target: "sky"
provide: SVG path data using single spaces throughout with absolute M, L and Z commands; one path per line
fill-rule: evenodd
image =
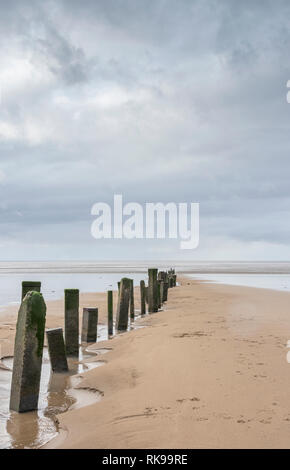
M 286 101 L 287 83 L 290 78 L 290 4 L 288 0 L 246 0 L 240 3 L 229 0 L 37 0 L 0 1 L 0 260 L 132 260 L 136 259 L 217 260 L 290 260 L 290 105 Z M 122 194 L 125 202 L 198 202 L 200 206 L 200 243 L 195 250 L 181 250 L 179 240 L 96 240 L 91 236 L 92 206 L 98 202 L 112 203 L 114 194 Z

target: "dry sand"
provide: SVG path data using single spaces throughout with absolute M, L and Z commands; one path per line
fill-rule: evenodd
M 216 448 L 261 448 L 290 447 L 290 365 L 286 361 L 287 350 L 286 345 L 290 335 L 290 293 L 251 288 L 210 284 L 183 279 L 180 286 L 169 291 L 169 301 L 164 312 L 147 316 L 139 322 L 148 327 L 121 335 L 100 345 L 112 347 L 112 351 L 103 356 L 106 364 L 84 374 L 80 387 L 103 392 L 104 396 L 101 402 L 79 409 L 73 410 L 58 416 L 62 431 L 59 437 L 48 444 L 48 448 Z M 15 320 L 11 311 L 9 318 L 5 316 L 5 325 L 0 325 L 1 342 L 10 354 Z M 61 324 L 62 302 L 48 302 L 48 327 Z M 86 306 L 98 304 L 101 308 L 101 320 L 105 313 L 105 294 L 86 294 L 80 299 Z

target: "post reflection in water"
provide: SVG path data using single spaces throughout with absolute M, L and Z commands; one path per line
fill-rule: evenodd
M 2 420 L 0 424 L 2 426 L 1 435 L 6 438 L 4 443 L 0 443 L 0 448 L 12 448 L 19 449 L 40 447 L 57 435 L 58 431 L 58 423 L 56 415 L 67 411 L 70 407 L 76 403 L 77 399 L 74 395 L 72 377 L 87 370 L 101 365 L 101 362 L 91 362 L 87 365 L 85 360 L 97 355 L 95 351 L 89 352 L 82 346 L 80 350 L 79 358 L 68 358 L 69 372 L 63 373 L 53 373 L 50 366 L 47 349 L 44 350 L 44 357 L 42 369 L 38 411 L 23 413 L 9 412 L 9 401 L 11 378 L 11 370 L 8 374 L 5 370 L 6 378 L 2 377 L 6 383 L 5 400 L 0 405 L 4 407 L 7 418 Z M 12 369 L 14 362 L 10 360 L 9 367 Z
M 8 369 L 0 371 L 0 448 L 12 448 L 19 449 L 28 448 L 32 449 L 39 448 L 56 436 L 58 432 L 58 424 L 57 415 L 66 411 L 73 406 L 85 406 L 100 400 L 102 396 L 76 387 L 81 379 L 79 375 L 86 371 L 102 365 L 104 362 L 101 358 L 104 353 L 108 352 L 112 348 L 98 345 L 99 341 L 107 340 L 108 334 L 106 325 L 100 325 L 98 332 L 98 341 L 94 344 L 81 344 L 79 351 L 79 357 L 68 358 L 69 372 L 63 373 L 52 373 L 47 348 L 44 349 L 40 388 L 38 411 L 19 413 L 9 411 L 9 401 L 11 381 L 11 374 L 13 366 L 13 358 L 3 359 L 2 364 Z M 129 325 L 128 330 L 143 327 L 136 325 Z

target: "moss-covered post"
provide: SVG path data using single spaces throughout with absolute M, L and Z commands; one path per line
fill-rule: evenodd
M 131 281 L 130 298 L 130 318 L 133 322 L 135 317 L 134 299 L 134 282 L 132 278 Z
M 163 303 L 166 302 L 167 302 L 168 298 L 168 281 L 164 281 L 163 290 Z
M 158 270 L 154 268 L 155 269 L 150 268 L 152 269 L 148 269 L 148 279 L 149 277 L 148 284 L 148 311 L 149 313 L 153 313 L 158 311 L 158 287 L 157 276 Z
M 72 356 L 77 357 L 79 354 L 79 289 L 65 289 L 65 340 L 66 350 L 67 356 Z
M 47 329 L 46 333 L 48 345 L 48 349 L 51 365 L 52 371 L 57 373 L 68 372 L 68 366 L 64 341 L 63 332 L 62 328 L 55 328 L 53 329 Z
M 123 331 L 127 330 L 128 326 L 128 322 L 129 308 L 131 292 L 131 279 L 123 278 L 120 284 L 120 289 L 118 305 L 116 317 L 116 329 L 119 331 Z
M 82 329 L 82 334 L 81 338 L 82 342 L 89 343 L 95 343 L 97 340 L 97 335 L 98 313 L 98 308 L 84 308 L 83 310 Z
M 16 330 L 12 379 L 10 401 L 10 409 L 19 412 L 23 412 L 36 410 L 38 405 L 41 371 L 43 350 L 46 312 L 46 306 L 41 294 L 34 291 L 29 291 L 23 300 L 19 310 Z
M 141 311 L 141 315 L 145 315 L 146 313 L 146 289 L 144 280 L 141 280 L 140 283 L 140 297 Z
M 112 336 L 113 334 L 113 291 L 111 290 L 107 292 L 107 302 L 108 320 L 108 336 Z
M 41 290 L 41 282 L 33 281 L 23 281 L 22 284 L 22 292 L 21 301 L 22 301 L 28 292 L 33 291 L 40 292 Z

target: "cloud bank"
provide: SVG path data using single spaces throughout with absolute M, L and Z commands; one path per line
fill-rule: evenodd
M 13 1 L 0 4 L 0 82 L 1 94 L 0 119 L 0 259 L 174 259 L 290 259 L 289 229 L 290 191 L 289 181 L 290 165 L 290 107 L 286 100 L 286 85 L 290 75 L 290 6 L 288 1 L 245 1 L 239 4 L 228 0 L 101 0 Z M 181 252 L 176 241 L 95 241 L 90 234 L 92 219 L 90 212 L 93 203 L 101 201 L 112 203 L 113 193 L 122 193 L 126 202 L 200 202 L 200 247 L 192 252 Z

